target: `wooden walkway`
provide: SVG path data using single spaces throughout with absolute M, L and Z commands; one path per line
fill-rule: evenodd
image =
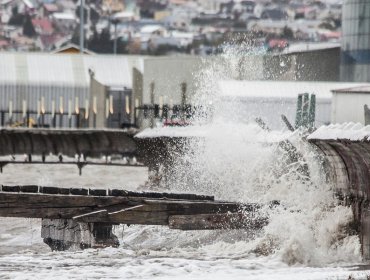
M 0 217 L 17 217 L 51 219 L 71 219 L 75 221 L 87 223 L 131 224 L 162 225 L 175 229 L 190 230 L 251 228 L 255 229 L 263 227 L 267 222 L 266 218 L 261 218 L 258 211 L 260 206 L 256 204 L 243 204 L 220 201 L 215 201 L 214 197 L 205 195 L 127 191 L 120 189 L 99 189 L 44 187 L 30 185 L 26 186 L 1 186 L 0 193 Z

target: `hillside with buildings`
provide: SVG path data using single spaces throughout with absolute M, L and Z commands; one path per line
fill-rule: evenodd
M 307 0 L 242 0 L 238 1 L 222 0 L 66 0 L 0 0 L 0 50 L 15 51 L 35 51 L 50 52 L 60 50 L 71 44 L 80 45 L 81 1 L 83 5 L 83 26 L 84 48 L 90 52 L 105 53 L 163 55 L 174 53 L 185 53 L 206 55 L 221 52 L 228 46 L 224 42 L 243 43 L 244 51 L 269 51 L 278 52 L 294 47 L 297 43 L 338 42 L 341 35 L 341 1 Z

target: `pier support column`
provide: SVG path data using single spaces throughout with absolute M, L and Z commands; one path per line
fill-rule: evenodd
M 46 244 L 54 251 L 61 251 L 71 249 L 99 248 L 106 247 L 118 247 L 119 243 L 118 238 L 112 233 L 112 224 L 108 223 L 91 223 L 77 222 L 71 219 L 43 219 L 42 222 L 41 236 Z

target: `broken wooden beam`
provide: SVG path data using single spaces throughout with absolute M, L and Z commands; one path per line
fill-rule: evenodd
M 65 188 L 34 186 L 0 186 L 0 217 L 42 218 L 42 229 L 41 234 L 44 241 L 53 250 L 64 250 L 74 247 L 83 249 L 93 247 L 118 246 L 118 240 L 112 231 L 112 226 L 116 224 L 127 224 L 160 225 L 167 226 L 172 229 L 191 230 L 220 229 L 232 229 L 247 228 L 255 230 L 261 229 L 267 223 L 267 219 L 259 215 L 260 204 L 244 204 L 221 201 L 215 201 L 213 196 L 190 194 L 182 194 L 126 191 L 121 189 L 105 190 L 78 188 Z
M 231 202 L 215 201 L 213 196 L 189 194 L 158 193 L 152 192 L 134 192 L 117 189 L 109 190 L 102 190 L 78 188 L 71 188 L 67 189 L 63 188 L 34 186 L 30 187 L 20 186 L 2 186 L 0 189 L 0 216 L 7 217 L 41 218 L 44 219 L 72 219 L 79 222 L 90 223 L 97 223 L 97 222 L 122 224 L 169 225 L 169 217 L 183 215 L 215 214 L 236 213 L 248 212 L 255 213 L 260 206 L 256 204 L 243 204 Z M 240 223 L 239 227 L 245 226 Z M 28 191 L 23 193 L 21 190 Z
M 227 229 L 234 229 L 247 228 L 253 230 L 258 230 L 264 227 L 268 222 L 268 218 L 258 215 L 251 215 L 248 213 L 228 213 L 224 214 L 209 214 L 187 215 L 175 215 L 169 217 L 169 228 L 173 229 L 188 230 L 204 230 Z

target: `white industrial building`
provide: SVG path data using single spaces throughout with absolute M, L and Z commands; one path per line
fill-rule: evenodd
M 65 115 L 72 108 L 73 112 L 88 108 L 90 111 L 92 108 L 92 104 L 87 104 L 90 99 L 90 82 L 89 70 L 95 72 L 94 78 L 106 87 L 108 91 L 117 92 L 122 92 L 126 89 L 132 89 L 132 71 L 133 67 L 141 68 L 142 62 L 142 57 L 132 56 L 91 55 L 65 54 L 22 53 L 0 53 L 0 110 L 6 111 L 6 117 L 11 113 L 14 121 L 22 119 L 24 110 L 35 112 L 64 112 L 64 125 L 69 115 Z M 38 116 L 30 116 L 35 119 Z
M 332 90 L 333 95 L 332 100 L 333 107 L 332 112 L 332 123 L 358 122 L 364 125 L 369 123 L 365 122 L 365 111 L 364 106 L 366 105 L 370 108 L 370 84 L 363 84 L 361 85 L 353 85 L 349 87 L 337 87 Z
M 152 119 L 146 121 L 134 114 L 136 106 L 159 104 L 180 105 L 182 101 L 181 83 L 186 83 L 186 102 L 192 104 L 204 90 L 199 88 L 202 83 L 207 82 L 207 76 L 216 75 L 212 71 L 231 71 L 226 63 L 223 70 L 223 58 L 203 58 L 192 56 L 155 57 L 111 55 L 50 54 L 30 53 L 0 53 L 0 104 L 1 118 L 9 119 L 9 112 L 15 122 L 23 118 L 24 107 L 33 114 L 31 118 L 37 118 L 36 113 L 53 111 L 57 114 L 63 112 L 61 124 L 66 125 L 70 117 L 68 111 L 81 112 L 87 109 L 87 115 L 91 117 L 95 108 L 99 117 L 95 127 L 122 127 L 122 124 L 132 124 L 136 119 L 144 128 Z M 223 113 L 244 120 L 261 116 L 272 128 L 280 128 L 284 126 L 280 119 L 280 114 L 285 114 L 290 121 L 294 123 L 297 95 L 301 93 L 315 93 L 317 98 L 316 126 L 333 122 L 357 121 L 364 123 L 363 106 L 370 103 L 367 94 L 350 95 L 337 89 L 353 88 L 364 84 L 330 82 L 274 81 L 247 81 L 246 79 L 257 79 L 265 69 L 262 65 L 257 71 L 249 64 L 259 58 L 253 57 L 249 60 L 244 58 L 236 65 L 238 69 L 232 69 L 235 73 L 226 76 L 238 79 L 217 82 L 212 79 L 208 80 L 209 86 L 225 105 L 222 109 Z M 114 104 L 109 105 L 110 117 L 106 118 L 107 112 L 106 100 L 112 98 Z M 46 116 L 45 122 L 50 124 L 50 116 Z M 154 91 L 151 95 L 151 84 L 154 84 Z M 92 126 L 91 118 L 86 125 Z M 0 124 L 7 125 L 6 121 Z M 90 74 L 94 74 L 92 80 Z
M 345 88 L 364 85 L 362 84 L 331 82 L 308 82 L 286 81 L 221 81 L 219 84 L 223 103 L 225 108 L 231 108 L 223 111 L 231 116 L 236 116 L 240 120 L 249 120 L 259 117 L 263 119 L 270 128 L 279 129 L 286 127 L 280 118 L 283 113 L 293 125 L 294 124 L 296 112 L 298 94 L 307 93 L 316 95 L 316 127 L 334 122 L 339 122 L 358 121 L 363 123 L 363 105 L 360 111 L 359 106 L 355 106 L 355 102 L 348 101 L 343 99 L 344 103 L 340 105 L 335 100 L 337 93 L 331 90 L 338 88 Z M 346 108 L 347 113 L 339 120 L 333 112 L 337 111 L 338 104 L 340 108 Z M 369 106 L 370 104 L 370 93 L 367 98 Z M 362 118 L 355 118 L 357 114 L 362 116 Z M 352 96 L 347 95 L 350 101 Z

